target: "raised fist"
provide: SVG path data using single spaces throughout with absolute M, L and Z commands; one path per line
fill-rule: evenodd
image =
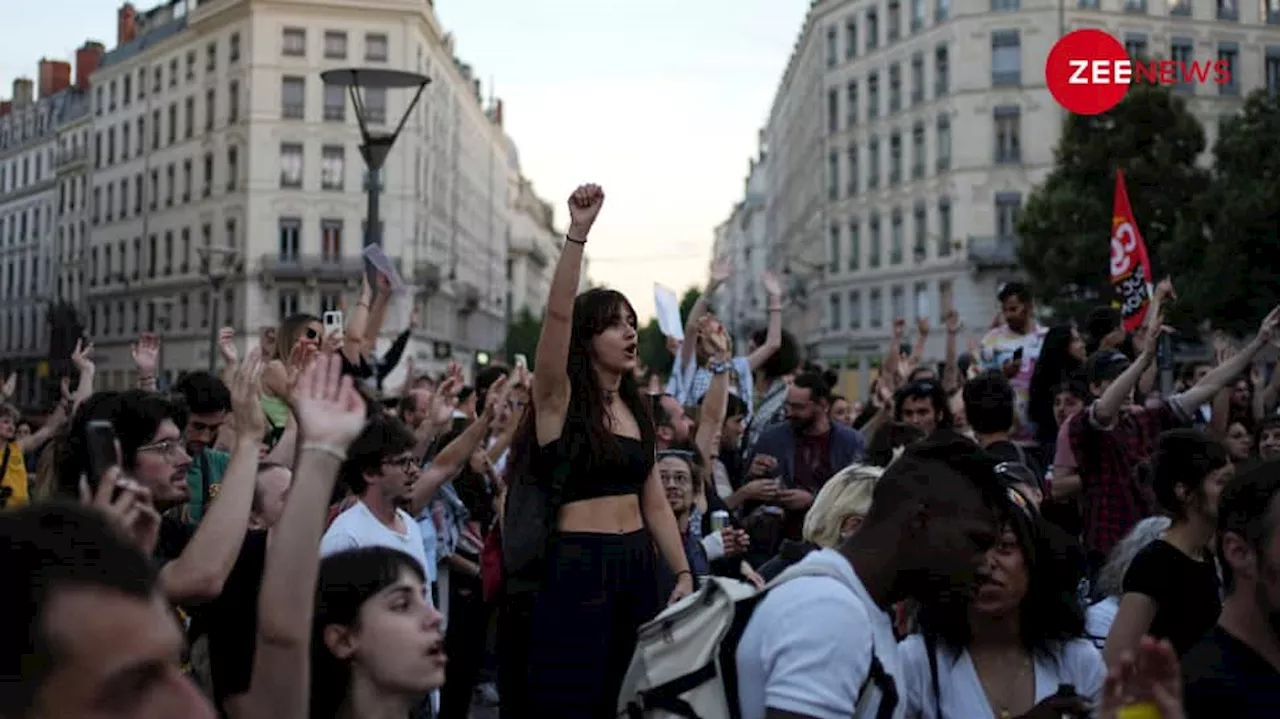
M 585 184 L 578 187 L 571 195 L 568 202 L 570 214 L 570 224 L 569 235 L 572 240 L 585 241 L 590 230 L 596 219 L 603 204 L 605 196 L 602 188 L 594 184 Z

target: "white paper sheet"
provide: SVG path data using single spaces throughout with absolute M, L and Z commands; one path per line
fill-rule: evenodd
M 663 334 L 682 342 L 684 337 L 679 305 L 679 299 L 673 290 L 659 284 L 655 283 L 654 288 L 654 301 L 656 318 Z

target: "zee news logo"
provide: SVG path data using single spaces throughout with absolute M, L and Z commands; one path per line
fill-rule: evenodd
M 1083 115 L 1095 115 L 1108 111 L 1120 102 L 1134 80 L 1163 85 L 1188 84 L 1208 84 L 1229 85 L 1232 81 L 1232 67 L 1229 61 L 1133 60 L 1118 40 L 1101 30 L 1086 29 L 1072 32 L 1059 39 L 1050 52 L 1046 64 L 1046 83 L 1052 95 L 1068 111 Z

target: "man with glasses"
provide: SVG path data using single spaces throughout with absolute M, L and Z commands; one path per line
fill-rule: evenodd
M 185 375 L 174 387 L 174 392 L 183 399 L 187 416 L 183 433 L 186 452 L 192 459 L 187 475 L 190 497 L 187 506 L 187 520 L 197 523 L 203 517 L 208 505 L 216 497 L 230 457 L 229 453 L 214 448 L 221 428 L 230 416 L 231 406 L 230 390 L 222 380 L 207 372 L 199 371 Z
M 431 574 L 420 528 L 405 508 L 410 505 L 419 473 L 420 457 L 413 452 L 418 440 L 404 423 L 395 418 L 375 414 L 349 449 L 339 477 L 359 500 L 338 516 L 322 537 L 320 549 L 322 557 L 352 548 L 379 546 L 400 550 L 415 558 L 422 567 L 424 576 Z

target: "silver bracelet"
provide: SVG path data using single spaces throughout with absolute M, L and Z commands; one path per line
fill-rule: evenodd
M 305 442 L 300 446 L 300 451 L 314 451 L 326 454 L 336 459 L 340 462 L 346 462 L 347 456 L 346 450 L 340 447 L 328 444 L 316 442 Z

